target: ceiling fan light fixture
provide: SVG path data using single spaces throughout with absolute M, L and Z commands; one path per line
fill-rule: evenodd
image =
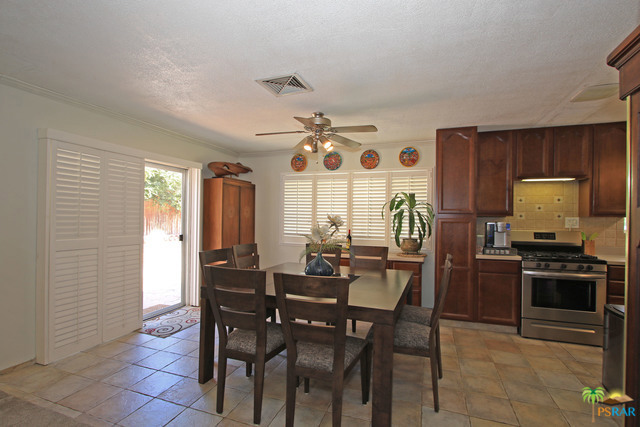
M 311 152 L 313 148 L 311 143 L 307 142 L 308 143 L 305 143 L 303 148 L 307 151 Z
M 334 148 L 334 147 L 330 145 L 328 148 L 326 146 L 325 148 L 327 152 L 329 152 L 333 150 Z
M 323 147 L 328 151 L 333 148 L 331 143 L 332 142 L 328 140 L 324 142 Z

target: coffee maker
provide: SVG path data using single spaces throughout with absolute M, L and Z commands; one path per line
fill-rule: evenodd
M 510 255 L 513 251 L 511 249 L 510 228 L 510 224 L 505 222 L 487 222 L 485 225 L 485 243 L 483 253 L 488 254 Z

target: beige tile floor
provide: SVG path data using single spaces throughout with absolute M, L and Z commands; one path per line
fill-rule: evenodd
M 510 425 L 535 426 L 590 426 L 592 407 L 581 399 L 581 388 L 600 386 L 602 353 L 600 348 L 526 339 L 500 328 L 488 328 L 477 324 L 443 321 L 442 337 L 444 377 L 440 382 L 440 412 L 434 413 L 429 363 L 428 359 L 399 355 L 394 357 L 393 426 L 487 426 Z M 63 414 L 88 425 L 157 426 L 236 426 L 252 424 L 253 378 L 246 378 L 244 366 L 230 360 L 223 414 L 215 412 L 216 389 L 214 380 L 202 385 L 197 383 L 199 325 L 197 325 L 164 339 L 135 333 L 48 366 L 30 365 L 4 371 L 0 376 L 0 391 Z M 277 356 L 267 364 L 261 424 L 284 426 L 286 361 L 284 356 Z M 329 384 L 312 381 L 310 395 L 299 390 L 296 409 L 296 426 L 326 426 L 331 424 L 330 402 L 331 394 Z M 343 424 L 350 426 L 371 425 L 371 403 L 363 406 L 360 401 L 360 375 L 356 367 L 346 382 L 344 395 Z M 596 425 L 622 425 L 622 419 L 595 416 Z M 367 323 L 358 322 L 358 334 L 366 333 Z M 33 417 L 25 417 L 23 425 L 30 425 Z

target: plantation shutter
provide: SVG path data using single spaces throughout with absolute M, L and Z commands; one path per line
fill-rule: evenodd
M 99 309 L 101 268 L 100 229 L 100 207 L 101 175 L 103 166 L 100 151 L 89 148 L 65 143 L 59 143 L 53 146 L 51 169 L 50 232 L 48 291 L 45 296 L 45 309 L 48 314 L 48 328 L 46 328 L 49 358 L 56 360 L 97 344 L 101 342 Z
M 104 291 L 103 308 L 103 328 L 105 341 L 111 340 L 129 332 L 142 324 L 142 264 L 143 228 L 144 160 L 128 156 L 109 153 L 106 160 L 105 219 L 105 244 L 103 286 Z
M 415 172 L 395 172 L 391 174 L 391 192 L 389 199 L 398 193 L 404 192 L 409 193 L 415 193 L 416 201 L 421 202 L 431 202 L 431 179 L 430 174 L 431 170 L 427 170 L 420 174 L 415 174 Z M 403 230 L 402 237 L 408 238 L 408 220 L 405 218 L 403 225 Z M 391 241 L 395 243 L 393 232 L 391 236 Z M 417 231 L 415 231 L 413 237 L 417 239 Z M 388 213 L 388 209 L 385 212 L 385 218 Z M 424 213 L 424 208 L 420 210 Z
M 283 177 L 283 238 L 299 237 L 302 234 L 308 234 L 312 224 L 313 214 L 312 215 L 313 201 L 313 181 L 311 177 Z
M 41 196 L 45 213 L 39 215 L 39 225 L 43 229 L 39 242 L 39 256 L 46 260 L 38 271 L 37 316 L 37 362 L 45 364 L 50 363 L 109 340 L 119 337 L 140 327 L 142 323 L 141 293 L 144 163 L 141 158 L 57 140 L 45 140 L 42 153 L 47 160 L 41 180 L 46 197 Z
M 338 215 L 346 222 L 348 218 L 348 178 L 346 174 L 340 175 L 332 175 L 329 177 L 318 177 L 316 183 L 316 222 L 319 224 L 327 224 L 327 215 Z
M 383 206 L 387 199 L 387 174 L 376 174 L 354 175 L 352 182 L 352 190 L 351 233 L 354 239 L 384 242 L 385 238 L 385 221 L 381 216 L 381 211 Z

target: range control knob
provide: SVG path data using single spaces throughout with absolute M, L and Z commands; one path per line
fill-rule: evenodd
M 587 265 L 586 270 L 588 271 L 592 271 L 594 267 L 592 266 L 594 265 Z
M 565 269 L 567 268 L 567 264 L 561 264 L 560 267 L 561 269 Z
M 577 269 L 580 270 L 584 270 L 585 268 L 585 266 L 581 264 L 577 266 Z
M 536 268 L 539 268 L 543 265 L 539 262 L 536 263 Z
M 550 268 L 550 264 L 549 263 L 545 263 L 544 266 L 546 268 Z

